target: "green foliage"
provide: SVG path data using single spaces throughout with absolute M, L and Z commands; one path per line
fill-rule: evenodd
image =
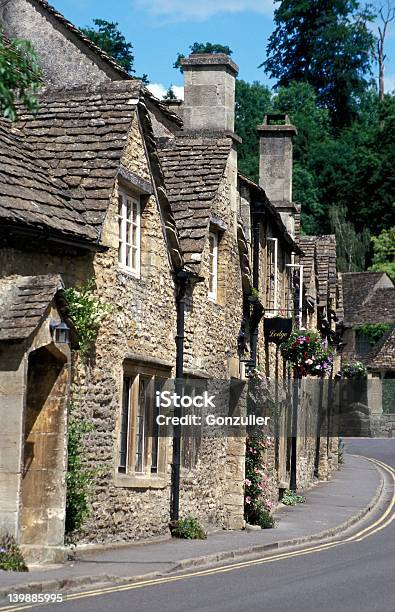
M 177 520 L 174 526 L 171 527 L 171 533 L 173 537 L 185 539 L 207 539 L 207 534 L 201 526 L 196 518 L 192 517 L 188 517 L 186 518 Z
M 230 56 L 232 54 L 232 50 L 227 46 L 222 45 L 217 43 L 200 43 L 196 42 L 189 46 L 189 54 L 214 54 L 223 53 Z M 180 72 L 184 72 L 181 64 L 181 60 L 185 58 L 185 55 L 181 53 L 178 53 L 176 60 L 173 65 L 173 67 L 180 70 Z
M 111 22 L 101 19 L 92 19 L 95 27 L 87 26 L 80 28 L 84 35 L 91 40 L 108 54 L 115 59 L 118 64 L 131 74 L 135 72 L 133 68 L 134 61 L 133 48 L 132 44 L 126 40 L 123 34 L 119 31 L 117 22 Z
M 6 40 L 0 27 L 0 113 L 7 119 L 15 121 L 17 114 L 16 101 L 20 100 L 27 109 L 31 112 L 36 112 L 38 109 L 38 104 L 36 96 L 41 83 L 41 70 L 38 64 L 37 56 L 30 42 L 22 40 L 14 39 Z
M 10 571 L 27 572 L 28 570 L 21 552 L 16 542 L 14 537 L 8 534 L 0 535 L 0 571 Z
M 95 285 L 94 280 L 90 279 L 86 284 L 79 287 L 66 289 L 64 292 L 68 305 L 69 313 L 77 332 L 81 358 L 85 360 L 92 345 L 95 341 L 101 324 L 111 310 L 111 305 L 102 302 L 94 295 Z
M 380 323 L 376 324 L 366 324 L 360 325 L 356 327 L 356 331 L 364 335 L 368 340 L 371 346 L 374 346 L 383 336 L 388 331 L 393 327 L 393 324 L 385 324 Z M 395 312 L 394 314 L 394 320 L 395 318 Z
M 177 100 L 177 97 L 174 92 L 172 84 L 171 84 L 168 89 L 164 97 L 165 100 Z
M 298 495 L 295 491 L 291 490 L 285 490 L 281 498 L 281 502 L 285 505 L 290 506 L 294 506 L 297 504 L 301 503 L 305 503 L 306 500 L 304 496 Z
M 395 412 L 395 404 L 394 400 L 395 396 L 395 379 L 385 378 L 382 382 L 382 398 L 383 412 L 387 414 Z
M 264 115 L 271 111 L 271 95 L 269 89 L 265 86 L 256 81 L 251 84 L 239 79 L 236 81 L 235 128 L 236 133 L 242 138 L 243 142 L 238 148 L 238 159 L 239 169 L 241 173 L 258 183 L 259 181 L 259 140 L 256 126 L 262 123 Z
M 357 0 L 279 0 L 275 0 L 279 5 L 275 11 L 274 18 L 276 28 L 270 37 L 267 49 L 268 59 L 262 64 L 271 78 L 277 79 L 277 86 L 287 86 L 293 81 L 306 82 L 312 85 L 318 97 L 319 104 L 330 111 L 333 124 L 339 126 L 349 125 L 356 114 L 356 102 L 367 86 L 370 69 L 371 59 L 375 38 L 368 27 L 374 16 L 368 8 L 361 9 Z
M 76 414 L 76 406 L 72 401 L 69 406 L 68 437 L 68 465 L 66 477 L 67 490 L 66 501 L 66 519 L 65 526 L 66 538 L 69 542 L 73 542 L 76 535 L 81 532 L 84 521 L 89 517 L 90 511 L 91 481 L 96 472 L 90 469 L 85 465 L 84 458 L 84 439 L 87 433 L 91 432 L 94 429 L 92 424 L 79 418 Z
M 272 440 L 263 429 L 254 428 L 249 434 L 246 440 L 245 481 L 245 495 L 244 506 L 245 518 L 248 523 L 252 525 L 259 525 L 263 528 L 271 528 L 275 526 L 275 522 L 270 513 L 273 504 L 270 498 L 270 487 L 265 462 L 265 456 L 266 450 L 272 446 Z
M 356 361 L 357 362 L 347 363 L 342 366 L 340 373 L 341 378 L 352 379 L 365 379 L 367 376 L 367 370 L 362 362 Z
M 342 272 L 359 271 L 365 270 L 367 257 L 369 251 L 370 239 L 370 232 L 365 228 L 358 234 L 353 223 L 346 220 L 346 209 L 335 205 L 329 208 L 329 217 L 332 229 L 336 236 L 337 258 L 337 264 L 338 270 Z
M 369 269 L 373 271 L 377 271 L 386 272 L 395 283 L 395 226 L 387 230 L 383 230 L 377 237 L 372 237 L 374 255 L 372 265 Z
M 327 346 L 317 331 L 294 330 L 286 342 L 282 343 L 280 346 L 281 353 L 284 358 L 294 366 L 300 376 L 313 375 L 322 376 L 331 370 L 334 355 L 334 351 Z

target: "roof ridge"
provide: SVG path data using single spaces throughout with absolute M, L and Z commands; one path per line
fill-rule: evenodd
M 45 10 L 46 10 L 71 32 L 75 35 L 86 45 L 97 54 L 100 58 L 106 62 L 125 79 L 132 79 L 133 77 L 122 67 L 118 64 L 114 58 L 113 58 L 86 36 L 83 33 L 80 29 L 67 19 L 53 6 L 46 0 L 34 0 L 34 2 L 41 6 Z

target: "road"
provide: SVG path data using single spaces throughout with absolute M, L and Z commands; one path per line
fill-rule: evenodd
M 109 594 L 78 599 L 42 609 L 69 612 L 133 611 L 144 612 L 245 612 L 395 612 L 395 606 L 395 521 L 384 529 L 360 541 L 348 542 L 295 555 L 249 565 L 236 569 L 217 568 L 206 575 L 190 575 L 168 582 L 113 592 Z M 346 443 L 346 451 L 375 458 L 395 467 L 395 440 L 351 440 Z

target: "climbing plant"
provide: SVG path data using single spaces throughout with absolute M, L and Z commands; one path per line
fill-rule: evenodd
M 249 434 L 246 440 L 245 481 L 245 498 L 244 502 L 245 518 L 248 524 L 259 525 L 263 528 L 271 528 L 275 526 L 275 522 L 270 512 L 272 508 L 273 504 L 270 498 L 270 487 L 265 458 L 265 453 L 272 445 L 272 439 L 262 428 L 254 428 Z
M 88 421 L 79 419 L 76 413 L 76 403 L 72 400 L 69 405 L 68 434 L 68 465 L 66 477 L 67 492 L 66 497 L 66 519 L 65 526 L 66 538 L 68 542 L 73 543 L 75 536 L 80 532 L 84 522 L 89 517 L 91 508 L 90 504 L 91 492 L 91 482 L 96 470 L 89 469 L 84 460 L 84 437 L 94 429 L 93 424 Z
M 89 352 L 92 345 L 96 340 L 100 326 L 111 310 L 111 306 L 97 298 L 95 294 L 95 284 L 94 279 L 90 279 L 86 284 L 77 287 L 66 289 L 64 292 L 68 305 L 70 316 L 77 332 L 81 359 L 85 360 Z
M 377 323 L 375 324 L 364 324 L 356 327 L 356 331 L 357 331 L 364 335 L 368 340 L 371 346 L 374 346 L 382 337 L 392 326 L 392 324 Z

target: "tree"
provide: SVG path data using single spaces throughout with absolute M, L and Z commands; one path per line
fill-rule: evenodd
M 381 19 L 381 24 L 378 28 L 378 37 L 376 47 L 376 57 L 379 69 L 379 97 L 381 101 L 384 99 L 385 86 L 384 81 L 384 69 L 386 56 L 384 50 L 385 41 L 389 24 L 395 19 L 395 9 L 390 0 L 387 0 L 386 7 L 380 6 L 379 15 Z
M 80 29 L 85 35 L 108 54 L 116 60 L 118 64 L 131 74 L 136 72 L 133 67 L 134 62 L 133 47 L 131 43 L 127 42 L 123 34 L 119 31 L 117 22 L 111 22 L 101 19 L 93 19 L 94 27 L 87 26 Z
M 177 100 L 177 96 L 175 94 L 173 89 L 173 85 L 171 84 L 168 89 L 163 99 L 166 100 Z
M 209 42 L 205 43 L 201 43 L 195 42 L 189 48 L 191 54 L 213 54 L 222 53 L 226 54 L 230 56 L 232 54 L 232 50 L 228 46 Z M 181 64 L 181 60 L 185 58 L 185 55 L 178 53 L 177 58 L 173 66 L 175 68 L 180 70 L 180 72 L 184 72 Z
M 346 219 L 346 210 L 338 206 L 333 206 L 328 210 L 332 228 L 336 236 L 337 254 L 337 264 L 338 270 L 342 272 L 361 271 L 366 269 L 366 259 L 368 254 L 370 242 L 370 232 L 365 228 L 361 233 L 357 233 L 353 224 Z
M 238 152 L 239 168 L 242 173 L 256 182 L 259 182 L 259 139 L 256 128 L 258 124 L 262 123 L 264 117 L 271 109 L 271 95 L 269 89 L 265 86 L 256 81 L 251 84 L 241 80 L 236 80 L 235 131 L 242 138 L 243 142 L 238 148 Z
M 392 279 L 395 283 L 395 226 L 387 230 L 382 231 L 379 236 L 372 238 L 373 248 L 374 253 L 373 258 L 373 263 L 369 270 L 376 271 L 386 272 Z
M 374 17 L 368 8 L 361 10 L 357 0 L 275 0 L 280 4 L 275 12 L 274 19 L 277 29 L 270 35 L 267 51 L 268 58 L 262 65 L 271 77 L 277 79 L 277 86 L 287 86 L 293 81 L 310 83 L 316 92 L 318 103 L 330 111 L 333 124 L 337 127 L 348 125 L 356 115 L 356 102 L 368 84 L 374 37 L 367 26 Z
M 30 112 L 35 112 L 38 108 L 38 103 L 36 98 L 36 94 L 41 84 L 41 71 L 37 60 L 37 56 L 30 42 L 16 39 L 7 39 L 0 28 L 0 112 L 6 118 L 12 121 L 16 120 L 17 112 L 17 100 L 20 100 Z

